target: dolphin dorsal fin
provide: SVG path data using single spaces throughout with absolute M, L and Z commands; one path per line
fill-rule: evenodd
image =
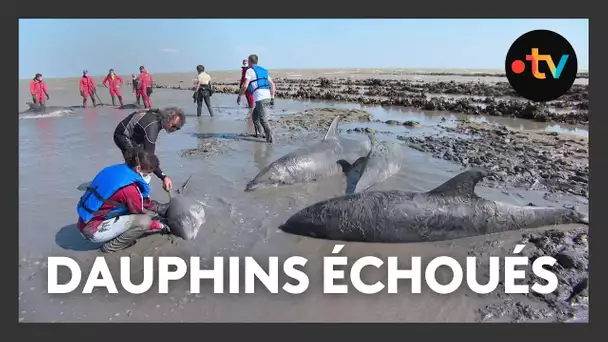
M 37 104 L 30 102 L 25 103 L 29 106 L 29 109 L 35 109 L 39 106 Z
M 334 118 L 326 134 L 323 139 L 324 140 L 338 139 L 339 135 L 338 125 L 339 119 L 339 115 Z
M 482 180 L 488 173 L 481 169 L 472 169 L 463 172 L 457 175 L 436 188 L 428 192 L 431 195 L 475 198 L 479 197 L 475 193 L 475 188 L 478 182 Z

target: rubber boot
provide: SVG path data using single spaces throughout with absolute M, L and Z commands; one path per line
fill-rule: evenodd
M 122 107 L 124 105 L 123 101 L 122 96 L 118 96 L 119 102 Z
M 125 249 L 135 245 L 136 241 L 145 234 L 148 230 L 148 226 L 139 225 L 132 227 L 117 237 L 107 242 L 100 248 L 101 252 L 107 253 L 111 253 Z
M 112 106 L 115 106 L 115 96 L 111 96 Z

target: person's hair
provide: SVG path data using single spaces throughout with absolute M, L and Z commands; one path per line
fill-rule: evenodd
M 141 147 L 137 146 L 135 148 L 125 154 L 125 159 L 126 163 L 129 167 L 134 168 L 137 166 L 140 166 L 142 170 L 151 171 L 155 170 L 159 165 L 159 159 L 154 153 L 144 150 Z
M 200 73 L 205 71 L 205 67 L 202 65 L 198 65 L 196 68 L 197 72 L 199 72 Z
M 139 68 L 140 72 L 143 68 L 145 71 L 145 67 L 144 66 L 140 66 Z
M 38 73 L 37 73 L 34 78 L 34 79 L 38 79 L 37 78 L 42 76 L 42 74 Z
M 248 61 L 252 64 L 258 64 L 258 56 L 254 54 L 250 55 L 249 54 Z
M 179 108 L 175 107 L 167 107 L 165 108 L 157 111 L 161 116 L 164 124 L 172 120 L 173 118 L 178 117 L 180 118 L 180 123 L 178 128 L 182 128 L 186 121 L 186 118 L 183 110 Z

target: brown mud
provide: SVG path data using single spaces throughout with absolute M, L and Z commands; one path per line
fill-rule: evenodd
M 588 104 L 588 84 L 574 84 L 569 91 L 557 100 L 541 104 L 528 101 L 520 97 L 512 88 L 508 82 L 487 83 L 483 82 L 428 81 L 398 80 L 371 78 L 354 80 L 342 78 L 332 79 L 324 77 L 313 79 L 297 79 L 279 78 L 275 79 L 277 86 L 276 98 L 324 100 L 359 103 L 365 105 L 400 106 L 425 110 L 444 111 L 473 115 L 484 115 L 526 119 L 542 122 L 552 122 L 572 124 L 588 124 L 589 119 Z M 238 94 L 238 82 L 230 83 L 214 83 L 215 93 Z M 158 85 L 155 87 L 181 90 L 193 90 L 192 87 Z
M 480 308 L 478 321 L 508 321 L 512 322 L 533 321 L 567 322 L 577 320 L 585 320 L 584 312 L 588 310 L 589 301 L 588 280 L 589 275 L 588 268 L 589 261 L 588 250 L 588 230 L 583 228 L 577 228 L 570 230 L 561 230 L 553 229 L 540 232 L 525 233 L 520 243 L 525 245 L 522 255 L 529 258 L 528 266 L 524 268 L 526 276 L 522 281 L 516 283 L 531 286 L 535 283 L 546 284 L 545 280 L 537 277 L 532 271 L 532 263 L 538 258 L 544 256 L 550 256 L 558 260 L 552 267 L 545 267 L 556 275 L 558 280 L 558 287 L 554 292 L 547 294 L 541 294 L 531 291 L 527 294 L 522 295 L 515 295 L 505 294 L 503 281 L 499 283 L 498 292 L 501 301 Z M 546 304 L 544 306 L 538 305 L 540 303 Z M 473 255 L 479 254 L 472 251 Z
M 410 147 L 425 152 L 431 153 L 434 157 L 454 162 L 466 167 L 482 167 L 494 173 L 482 182 L 493 187 L 508 186 L 521 187 L 530 190 L 542 190 L 565 193 L 588 197 L 589 189 L 588 139 L 555 132 L 538 133 L 513 130 L 503 126 L 495 127 L 469 122 L 461 122 L 456 128 L 444 127 L 445 131 L 467 135 L 467 139 L 456 136 L 436 136 L 414 137 L 398 136 L 399 140 L 405 141 Z

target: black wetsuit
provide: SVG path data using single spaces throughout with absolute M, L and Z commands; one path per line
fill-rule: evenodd
M 114 143 L 120 148 L 124 155 L 136 146 L 143 147 L 143 150 L 154 153 L 159 132 L 163 129 L 162 124 L 162 118 L 158 110 L 148 110 L 146 111 L 138 111 L 129 115 L 119 123 L 114 132 Z M 152 172 L 161 179 L 164 179 L 166 176 L 162 171 L 159 166 Z

